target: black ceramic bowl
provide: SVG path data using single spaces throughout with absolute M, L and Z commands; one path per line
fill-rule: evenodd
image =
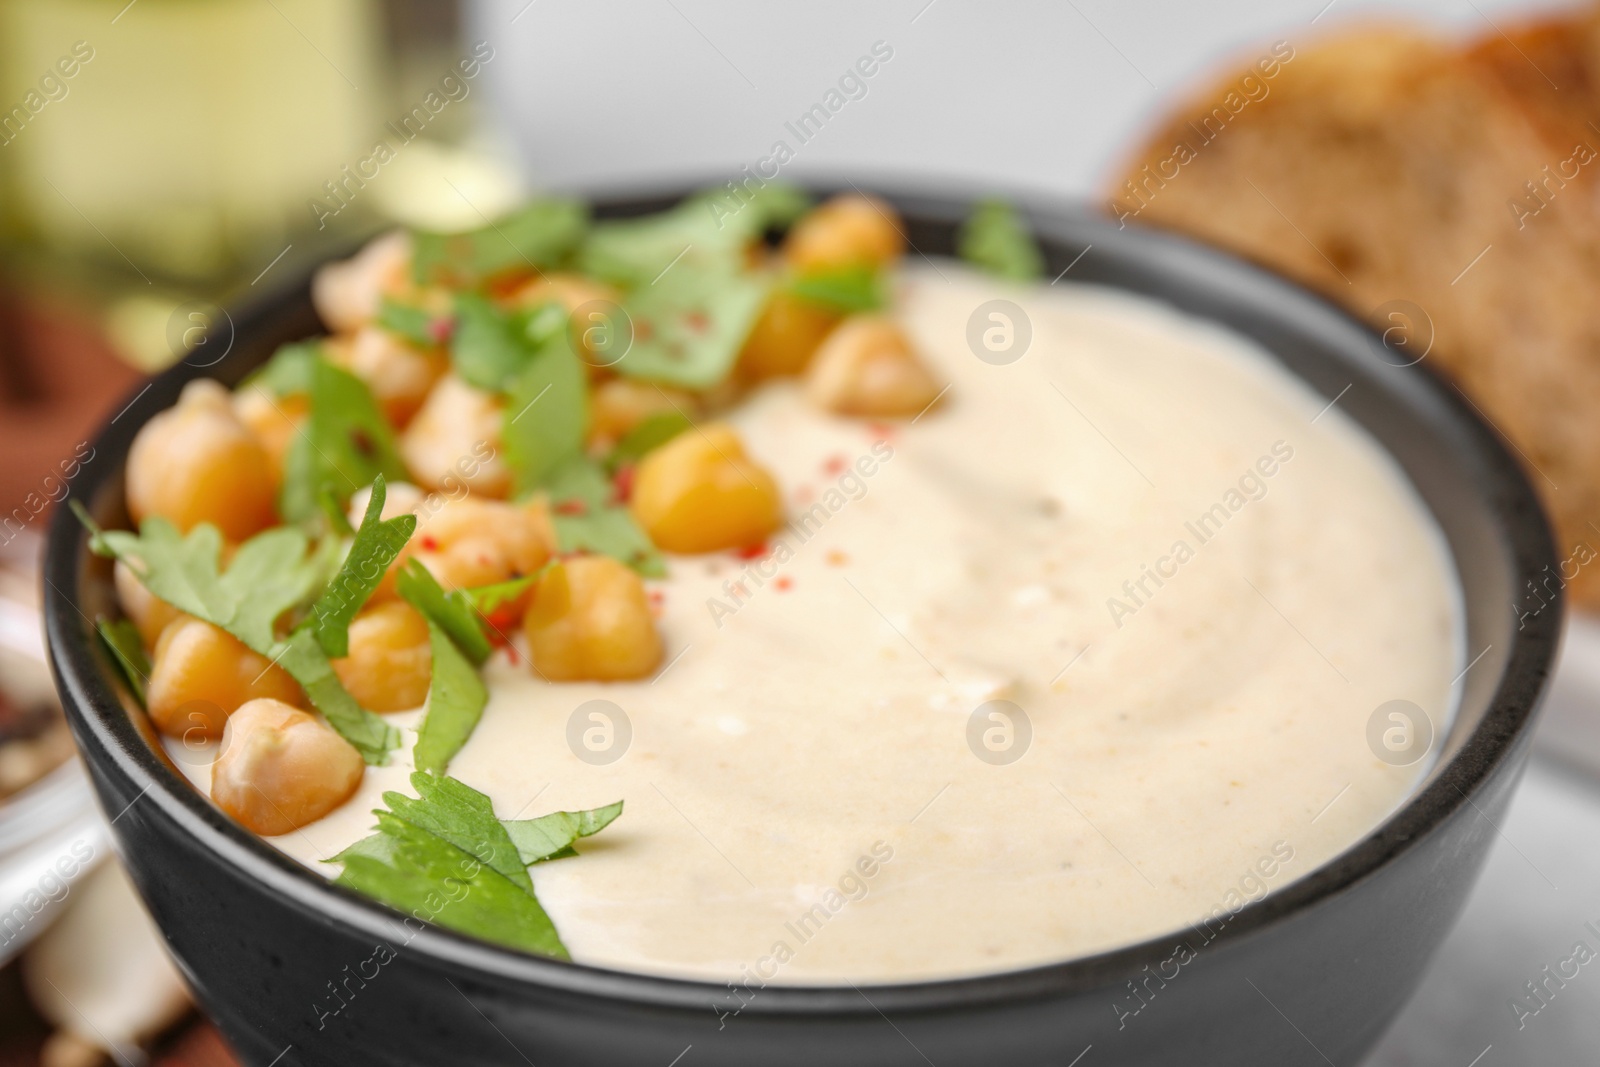
M 248 1064 L 424 1065 L 492 1063 L 554 1065 L 886 1065 L 1356 1064 L 1405 1003 L 1479 872 L 1527 751 L 1530 720 L 1544 693 L 1560 632 L 1558 605 L 1519 622 L 1512 609 L 1529 581 L 1554 562 L 1550 533 L 1531 489 L 1501 443 L 1447 384 L 1395 357 L 1370 330 L 1300 288 L 1213 250 L 1072 210 L 1030 210 L 1053 276 L 1075 263 L 1059 285 L 1095 283 L 1148 295 L 1252 337 L 1369 430 L 1399 461 L 1446 534 L 1465 596 L 1468 652 L 1482 655 L 1467 673 L 1461 709 L 1423 786 L 1394 816 L 1330 864 L 1243 909 L 1175 980 L 1157 974 L 1193 930 L 1058 965 L 968 979 L 887 986 L 738 989 L 539 959 L 434 928 L 404 929 L 393 912 L 329 884 L 223 817 L 150 747 L 148 726 L 128 710 L 91 635 L 90 618 L 115 609 L 108 567 L 87 553 L 84 532 L 64 508 L 55 517 L 46 564 L 47 633 L 62 696 L 131 875 L 198 996 Z M 198 375 L 235 383 L 280 343 L 318 332 L 305 278 L 275 298 L 236 313 L 233 352 L 213 367 L 180 366 L 162 375 L 105 429 L 71 491 L 108 525 L 122 522 L 122 463 L 136 429 Z M 916 253 L 950 254 L 965 199 L 892 194 Z M 635 214 L 668 206 L 677 195 L 606 202 L 602 215 Z M 1148 1004 L 1134 1017 L 1120 1013 L 1135 984 Z

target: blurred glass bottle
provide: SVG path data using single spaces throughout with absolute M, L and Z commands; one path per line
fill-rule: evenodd
M 385 88 L 377 83 L 382 38 L 373 0 L 0 0 L 0 158 L 7 166 L 9 222 L 18 235 L 58 253 L 131 271 L 147 281 L 195 285 L 259 266 L 304 225 L 305 203 L 377 123 Z

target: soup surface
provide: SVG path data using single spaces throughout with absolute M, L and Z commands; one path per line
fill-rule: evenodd
M 1008 286 L 939 260 L 900 273 L 895 312 L 949 393 L 915 422 L 883 427 L 818 412 L 792 381 L 767 384 L 730 415 L 750 451 L 784 486 L 789 523 L 760 554 L 671 558 L 669 579 L 650 583 L 667 649 L 663 668 L 643 682 L 545 684 L 502 650 L 486 669 L 491 701 L 450 773 L 492 797 L 500 817 L 626 801 L 626 815 L 573 860 L 536 866 L 535 887 L 576 961 L 634 970 L 766 983 L 885 982 L 988 972 L 1063 960 L 1197 925 L 1213 933 L 1242 905 L 1307 874 L 1373 829 L 1413 788 L 1428 762 L 1397 766 L 1369 742 L 1369 720 L 1388 701 L 1412 701 L 1444 732 L 1462 662 L 1456 589 L 1442 538 L 1394 463 L 1351 421 L 1234 334 L 1142 299 L 1087 287 Z M 273 842 L 324 875 L 338 870 L 320 861 L 368 833 L 384 789 L 406 789 L 409 741 L 334 814 Z M 388 717 L 413 729 L 418 712 Z

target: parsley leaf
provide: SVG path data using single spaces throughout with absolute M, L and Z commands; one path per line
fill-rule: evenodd
M 532 358 L 533 353 L 524 336 L 519 336 L 513 317 L 502 312 L 486 298 L 476 293 L 458 293 L 456 300 L 457 327 L 451 341 L 451 355 L 457 374 L 474 387 L 491 392 L 502 392 Z
M 428 624 L 432 654 L 432 669 L 426 709 L 413 751 L 413 763 L 418 770 L 442 775 L 453 757 L 467 741 L 481 717 L 488 698 L 487 690 L 476 669 L 441 627 L 430 618 Z
M 540 486 L 563 464 L 581 452 L 588 415 L 585 375 L 580 359 L 574 351 L 566 330 L 548 338 L 509 386 L 502 430 L 505 461 L 512 471 L 515 491 L 520 496 Z
M 958 254 L 981 269 L 1004 278 L 1022 281 L 1034 279 L 1042 275 L 1044 268 L 1044 258 L 1021 216 L 1014 207 L 1001 200 L 988 200 L 978 203 L 958 234 Z
M 362 707 L 343 686 L 310 630 L 297 630 L 278 645 L 270 657 L 300 684 L 313 704 L 341 736 L 361 752 L 366 762 L 376 765 L 386 764 L 388 753 L 400 745 L 401 737 L 399 731 L 372 712 Z
M 436 348 L 450 338 L 455 324 L 449 317 L 438 317 L 423 308 L 399 303 L 386 296 L 381 303 L 377 319 L 378 325 L 420 349 Z
M 645 455 L 669 441 L 692 425 L 691 420 L 681 412 L 673 410 L 650 415 L 643 419 L 621 438 L 606 457 L 605 464 L 607 470 L 613 473 L 625 465 L 638 462 Z
M 491 653 L 490 643 L 484 634 L 470 599 L 459 589 L 447 594 L 437 580 L 418 559 L 411 558 L 400 571 L 397 578 L 397 590 L 403 598 L 448 635 L 473 664 L 481 665 Z
M 577 838 L 590 836 L 602 830 L 623 813 L 623 802 L 619 801 L 601 808 L 572 812 L 560 811 L 533 819 L 502 822 L 525 865 L 574 854 L 572 847 Z
M 500 608 L 517 600 L 538 580 L 539 574 L 535 573 L 493 584 L 466 588 L 462 592 L 481 616 L 489 618 Z
M 315 637 L 306 629 L 295 631 L 284 641 L 277 640 L 273 628 L 278 617 L 303 604 L 325 579 L 330 564 L 324 551 L 309 552 L 306 534 L 296 527 L 278 527 L 259 534 L 242 544 L 225 572 L 219 569 L 222 536 L 215 526 L 201 523 L 184 536 L 168 521 L 156 515 L 146 518 L 139 533 L 101 530 L 81 507 L 74 509 L 91 532 L 90 550 L 124 560 L 150 592 L 180 610 L 227 631 L 255 652 L 275 662 L 299 683 L 333 728 L 360 751 L 369 763 L 381 764 L 399 741 L 399 732 L 362 706 L 343 688 Z
M 849 314 L 879 309 L 888 304 L 881 277 L 874 268 L 856 265 L 832 270 L 796 276 L 787 283 L 786 290 L 792 295 L 810 303 L 841 314 Z
M 380 583 L 387 569 L 416 530 L 416 516 L 407 513 L 389 520 L 380 519 L 386 494 L 385 479 L 380 475 L 373 483 L 363 519 L 338 573 L 312 605 L 308 620 L 323 651 L 332 659 L 348 655 L 348 626 Z
M 306 341 L 281 345 L 269 360 L 245 379 L 240 385 L 240 389 L 256 387 L 281 398 L 310 392 L 313 366 L 321 359 L 319 343 Z
M 726 378 L 766 301 L 770 286 L 769 279 L 738 270 L 718 268 L 699 269 L 680 263 L 650 285 L 641 287 L 626 297 L 622 305 L 632 324 L 635 340 L 625 356 L 615 364 L 615 370 L 623 375 L 698 389 L 710 388 Z
M 418 772 L 411 776 L 412 787 L 419 792 L 415 798 L 394 791 L 386 792 L 383 798 L 392 814 L 448 841 L 491 867 L 527 892 L 532 893 L 532 883 L 515 845 L 501 822 L 495 817 L 490 799 L 457 779 Z
M 130 690 L 142 707 L 147 706 L 146 683 L 152 668 L 137 627 L 128 619 L 112 620 L 102 617 L 97 620 L 97 631 L 121 671 Z
M 378 813 L 379 840 L 367 839 L 336 857 L 345 864 L 335 883 L 365 895 L 412 916 L 492 942 L 561 959 L 570 958 L 550 918 L 534 896 L 503 875 L 445 839 L 392 814 Z
M 309 369 L 309 416 L 287 451 L 279 509 L 286 522 L 302 522 L 320 513 L 319 495 L 328 487 L 343 504 L 358 488 L 371 484 L 380 473 L 393 481 L 405 481 L 408 475 L 396 447 L 393 431 L 364 381 L 322 359 L 314 359 Z
M 455 779 L 418 772 L 411 776 L 415 799 L 393 791 L 383 794 L 389 810 L 377 810 L 377 833 L 352 845 L 331 861 L 345 864 L 336 883 L 377 899 L 414 916 L 494 942 L 565 959 L 569 957 L 551 920 L 537 901 L 522 850 L 512 835 L 526 836 L 529 832 L 495 817 L 490 798 Z M 597 813 L 570 813 L 580 828 L 594 832 L 612 820 Z M 562 834 L 545 831 L 544 839 L 559 840 Z
M 556 198 L 535 200 L 511 215 L 478 230 L 455 234 L 413 232 L 412 274 L 418 285 L 439 285 L 460 289 L 475 288 L 502 275 L 536 271 L 556 266 L 578 247 L 588 229 L 588 209 L 579 201 Z
M 610 556 L 624 562 L 646 577 L 665 577 L 666 567 L 657 549 L 633 518 L 631 511 L 617 499 L 614 488 L 601 467 L 588 457 L 578 456 L 562 467 L 548 484 L 552 523 L 557 534 L 559 551 L 563 553 L 590 553 Z

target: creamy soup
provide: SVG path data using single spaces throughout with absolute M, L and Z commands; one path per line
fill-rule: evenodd
M 1414 788 L 1428 761 L 1395 767 L 1369 744 L 1369 721 L 1386 701 L 1412 701 L 1444 732 L 1462 664 L 1456 587 L 1441 535 L 1397 467 L 1351 420 L 1238 336 L 1145 299 L 1089 287 L 1010 287 L 941 260 L 900 273 L 895 312 L 949 392 L 915 422 L 881 426 L 819 413 L 792 382 L 769 383 L 731 414 L 749 450 L 783 485 L 789 521 L 765 552 L 670 558 L 670 578 L 650 583 L 667 652 L 662 668 L 643 682 L 546 684 L 504 650 L 485 669 L 491 701 L 450 773 L 492 797 L 501 818 L 626 801 L 626 815 L 572 860 L 534 866 L 535 888 L 576 961 L 631 970 L 757 983 L 887 982 L 996 971 L 1069 959 L 1187 928 L 1198 946 L 1244 904 L 1306 875 L 1373 829 Z M 321 861 L 368 833 L 384 789 L 407 790 L 409 741 L 338 811 L 273 843 L 326 876 L 338 869 Z M 990 350 L 1020 343 L 1020 323 L 973 312 L 998 297 L 1023 307 L 1032 338 L 1014 361 Z M 410 731 L 418 712 L 388 717 Z

